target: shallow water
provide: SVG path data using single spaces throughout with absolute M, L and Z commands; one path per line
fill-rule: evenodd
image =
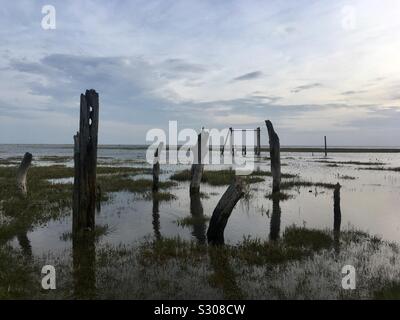
M 342 230 L 353 227 L 381 237 L 385 240 L 400 242 L 400 221 L 398 205 L 400 200 L 400 172 L 359 170 L 373 165 L 339 164 L 337 168 L 328 166 L 320 160 L 343 162 L 353 161 L 370 162 L 383 162 L 385 167 L 400 167 L 400 153 L 332 153 L 326 158 L 321 154 L 283 152 L 281 156 L 282 160 L 282 172 L 298 174 L 302 180 L 334 183 L 338 182 L 342 185 L 341 194 Z M 201 191 L 207 194 L 207 198 L 190 200 L 189 193 L 189 183 L 184 182 L 168 190 L 176 196 L 176 200 L 159 202 L 144 200 L 141 196 L 126 192 L 114 193 L 110 201 L 102 204 L 101 209 L 96 215 L 96 225 L 108 225 L 109 232 L 100 238 L 100 244 L 130 244 L 147 236 L 163 236 L 168 237 L 179 236 L 184 239 L 192 239 L 204 243 L 208 222 L 183 227 L 177 224 L 177 220 L 192 215 L 204 215 L 210 217 L 217 203 L 227 186 L 218 187 L 202 184 Z M 274 213 L 272 202 L 264 197 L 271 191 L 271 177 L 263 177 L 266 181 L 250 185 L 251 195 L 249 200 L 241 200 L 234 209 L 225 231 L 225 243 L 235 244 L 247 237 L 267 239 L 274 234 L 281 235 L 287 226 L 293 225 L 321 229 L 331 229 L 333 225 L 333 191 L 318 187 L 301 187 L 287 192 L 295 197 L 286 201 L 280 201 L 280 213 Z M 71 248 L 71 240 L 63 235 L 71 232 L 72 222 L 71 216 L 34 228 L 27 233 L 33 253 L 40 256 L 49 252 L 56 253 Z M 136 148 L 114 147 L 99 150 L 98 157 L 102 164 L 122 166 L 149 167 L 145 160 L 145 150 Z M 44 165 L 55 164 L 50 160 L 41 161 L 39 157 L 50 156 L 72 156 L 71 146 L 4 146 L 0 147 L 0 158 L 17 157 L 28 151 L 35 155 L 34 165 Z M 173 172 L 189 168 L 183 165 L 162 165 L 162 179 L 167 179 Z M 269 171 L 270 163 L 265 152 L 255 162 L 256 168 Z M 72 183 L 71 179 L 52 180 L 53 183 Z M 20 242 L 16 238 L 11 241 L 13 246 L 20 247 Z M 71 159 L 58 164 L 74 165 Z M 342 176 L 352 176 L 355 180 L 343 179 Z M 206 166 L 206 170 L 217 169 L 212 166 Z M 141 177 L 152 179 L 150 175 Z

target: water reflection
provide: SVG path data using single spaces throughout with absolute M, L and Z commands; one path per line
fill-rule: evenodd
M 223 251 L 223 247 L 218 248 L 214 246 L 214 250 L 208 250 L 209 254 L 210 262 L 211 266 L 214 271 L 211 277 L 211 284 L 215 287 L 222 289 L 224 297 L 224 299 L 243 299 L 244 295 L 236 280 L 236 275 L 230 265 L 229 258 L 226 252 Z
M 191 194 L 190 197 L 190 210 L 191 214 L 194 219 L 192 235 L 196 238 L 199 244 L 205 244 L 206 242 L 206 226 L 203 207 L 201 202 L 200 195 L 200 194 L 196 193 L 198 194 Z
M 74 290 L 74 298 L 79 299 L 88 299 L 95 298 L 96 294 L 96 276 L 95 261 L 96 257 L 95 244 L 95 238 L 93 233 L 87 232 L 81 235 L 74 235 L 73 240 L 73 268 Z
M 22 251 L 23 255 L 28 258 L 31 258 L 32 256 L 32 247 L 29 239 L 27 235 L 28 231 L 28 229 L 24 229 L 24 230 L 18 232 L 17 235 L 17 239 Z
M 161 238 L 160 227 L 160 223 L 159 204 L 159 200 L 153 193 L 153 201 L 152 216 L 153 218 L 152 222 L 154 233 L 155 238 L 156 240 L 160 240 Z
M 280 229 L 281 217 L 280 200 L 278 199 L 273 199 L 273 207 L 272 214 L 270 222 L 270 233 L 269 237 L 271 241 L 274 241 L 279 239 Z

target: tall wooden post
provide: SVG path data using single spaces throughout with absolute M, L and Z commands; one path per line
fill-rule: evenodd
M 325 156 L 327 156 L 327 143 L 326 136 L 324 136 L 324 144 Z
M 234 137 L 233 128 L 231 127 L 229 128 L 230 136 L 230 151 L 232 154 L 233 156 L 234 154 Z
M 156 150 L 154 154 L 153 167 L 153 172 L 152 170 L 153 176 L 153 182 L 152 191 L 154 192 L 158 192 L 159 188 L 159 178 L 160 168 L 159 159 L 161 151 L 163 145 L 164 144 L 160 143 Z
M 232 211 L 239 200 L 243 197 L 244 193 L 243 186 L 243 182 L 240 177 L 236 176 L 234 180 L 222 196 L 213 212 L 212 216 L 210 220 L 209 227 L 207 231 L 207 238 L 209 243 L 214 244 L 224 244 L 224 230 Z
M 27 174 L 32 162 L 32 154 L 27 152 L 25 154 L 17 171 L 17 178 L 16 176 L 17 182 L 17 186 L 21 193 L 25 196 L 27 195 L 27 184 L 26 186 L 27 178 Z
M 273 185 L 272 192 L 274 193 L 280 191 L 281 171 L 280 152 L 280 143 L 278 135 L 276 133 L 270 120 L 266 120 L 266 125 L 268 130 L 269 140 L 271 164 L 271 172 L 273 179 Z
M 74 182 L 73 205 L 73 229 L 74 235 L 84 230 L 94 230 L 95 224 L 96 190 L 97 144 L 98 146 L 99 101 L 98 94 L 94 89 L 86 91 L 85 95 L 81 93 L 80 112 L 80 124 L 79 131 L 74 137 L 74 157 L 75 173 Z
M 204 156 L 207 150 L 207 144 L 209 136 L 209 133 L 203 130 L 198 136 L 197 146 L 194 147 L 194 163 L 192 164 L 191 173 L 190 194 L 199 193 L 202 176 L 204 168 Z M 196 153 L 197 150 L 197 155 Z
M 261 142 L 260 135 L 260 127 L 257 127 L 256 132 L 256 155 L 259 156 L 260 156 L 261 152 L 261 148 L 260 143 Z

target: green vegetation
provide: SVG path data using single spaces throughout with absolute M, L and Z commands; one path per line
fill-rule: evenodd
M 209 221 L 211 217 L 203 215 L 198 215 L 200 216 L 189 216 L 182 218 L 178 219 L 175 221 L 178 226 L 184 227 L 194 225 L 203 224 Z
M 276 200 L 285 201 L 294 198 L 294 196 L 283 192 L 277 192 L 273 193 L 270 193 L 265 196 L 267 199 L 272 200 Z
M 363 170 L 380 171 L 385 171 L 400 172 L 400 167 L 391 167 L 387 168 L 381 167 L 368 167 L 366 168 L 359 168 L 359 170 Z
M 285 181 L 281 182 L 280 189 L 283 190 L 289 190 L 296 187 L 317 187 L 329 189 L 333 189 L 335 188 L 335 184 L 331 183 L 315 182 L 299 180 L 287 180 L 289 181 Z
M 210 171 L 204 170 L 202 178 L 202 182 L 215 186 L 229 185 L 235 177 L 235 170 L 226 170 Z M 243 177 L 247 183 L 256 183 L 264 181 L 263 177 L 272 175 L 269 171 L 256 170 L 249 175 Z M 173 174 L 170 178 L 171 180 L 180 181 L 190 181 L 191 177 L 191 173 L 190 170 L 184 170 Z M 297 176 L 293 174 L 283 173 L 282 176 L 284 178 L 293 178 Z

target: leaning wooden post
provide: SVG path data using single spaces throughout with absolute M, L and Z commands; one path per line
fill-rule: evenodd
M 209 225 L 207 232 L 207 239 L 210 244 L 224 244 L 224 230 L 231 213 L 235 206 L 238 201 L 243 197 L 244 193 L 244 188 L 242 179 L 240 177 L 236 176 L 234 180 L 222 196 L 213 212 Z
M 27 152 L 25 154 L 17 171 L 17 187 L 25 197 L 27 194 L 27 187 L 26 183 L 27 179 L 27 174 L 32 162 L 32 154 Z
M 160 143 L 160 144 L 157 148 L 154 154 L 153 167 L 153 184 L 152 191 L 154 192 L 158 192 L 159 188 L 159 177 L 160 169 L 159 158 L 162 146 L 162 143 Z
M 327 143 L 326 136 L 324 136 L 324 143 L 325 157 L 327 156 Z
M 336 233 L 340 232 L 341 221 L 341 217 L 340 198 L 340 192 L 341 186 L 338 182 L 335 186 L 334 193 L 334 232 Z
M 261 139 L 260 138 L 260 127 L 257 127 L 256 132 L 256 143 L 257 141 L 256 150 L 256 155 L 259 156 L 261 152 L 261 148 L 260 143 Z
M 95 224 L 96 192 L 96 178 L 97 156 L 98 134 L 99 110 L 99 101 L 97 92 L 94 89 L 86 91 L 85 95 L 81 93 L 80 112 L 80 123 L 79 132 L 74 137 L 74 157 L 75 173 L 74 182 L 73 205 L 73 233 L 80 232 L 84 230 L 94 230 Z
M 271 172 L 273 179 L 273 185 L 272 192 L 274 193 L 280 191 L 281 171 L 280 152 L 280 143 L 278 135 L 276 133 L 270 120 L 266 120 L 266 125 L 268 130 L 269 140 L 271 164 Z

